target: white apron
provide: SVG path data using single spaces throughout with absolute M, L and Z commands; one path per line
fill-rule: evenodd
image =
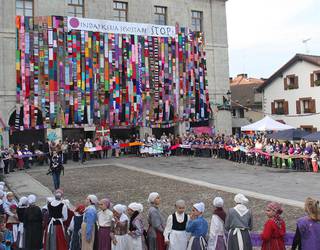
M 128 236 L 128 243 L 130 248 L 128 249 L 133 250 L 143 250 L 143 247 L 142 240 L 141 236 L 140 236 L 136 238 L 134 238 L 130 236 Z
M 186 250 L 187 248 L 189 236 L 187 232 L 186 231 L 182 231 L 172 230 L 169 235 L 170 243 L 168 250 Z
M 128 234 L 124 234 L 126 235 L 115 235 L 115 238 L 117 242 L 117 244 L 115 245 L 112 243 L 111 249 L 114 250 L 121 250 L 130 249 L 129 246 L 129 238 Z

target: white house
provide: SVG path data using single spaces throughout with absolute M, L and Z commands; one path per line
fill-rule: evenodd
M 282 121 L 297 128 L 302 128 L 309 131 L 315 131 L 320 130 L 320 56 L 297 54 L 276 72 L 260 86 L 258 90 L 262 92 L 263 98 L 263 110 L 265 114 L 270 114 L 275 120 Z

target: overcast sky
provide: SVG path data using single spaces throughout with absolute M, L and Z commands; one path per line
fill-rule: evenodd
M 290 59 L 297 53 L 306 53 L 320 55 L 320 0 L 228 0 L 227 5 L 228 38 L 229 46 L 229 54 L 230 76 L 234 76 L 240 73 L 247 73 L 252 77 L 268 77 L 272 74 Z M 311 38 L 305 45 L 302 41 Z

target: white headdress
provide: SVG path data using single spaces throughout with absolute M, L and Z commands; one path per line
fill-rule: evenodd
M 159 195 L 159 193 L 155 192 L 153 192 L 149 194 L 148 201 L 150 203 L 154 203 L 154 201 Z
M 136 202 L 129 204 L 129 205 L 128 207 L 134 211 L 138 211 L 139 213 L 143 212 L 143 205 L 141 203 L 137 203 Z
M 28 201 L 29 205 L 34 204 L 36 202 L 37 198 L 35 195 L 31 194 L 28 196 Z
M 224 203 L 223 199 L 220 197 L 216 197 L 213 201 L 213 205 L 216 207 L 223 207 Z
M 90 203 L 97 204 L 98 203 L 98 199 L 96 195 L 91 195 L 93 194 L 89 195 L 88 196 L 87 198 L 92 202 Z
M 195 208 L 196 208 L 196 210 L 202 213 L 205 211 L 205 204 L 202 202 L 198 203 L 197 203 L 192 206 Z
M 248 203 L 250 201 L 242 194 L 241 193 L 237 194 L 234 198 L 234 201 L 238 204 L 242 204 L 244 205 Z

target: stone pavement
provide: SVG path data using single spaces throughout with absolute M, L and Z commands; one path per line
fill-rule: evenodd
M 38 199 L 37 201 L 37 205 L 42 205 L 46 203 L 46 197 L 51 196 L 53 196 L 51 190 L 50 190 L 25 172 L 21 171 L 13 173 L 11 173 L 5 177 L 5 181 L 8 188 L 15 194 L 18 199 L 23 196 L 27 196 L 30 194 L 34 194 L 36 195 Z
M 308 195 L 319 199 L 319 194 L 318 190 L 320 186 L 319 182 L 320 178 L 319 174 L 312 173 L 296 172 L 287 170 L 240 164 L 220 159 L 185 157 L 152 158 L 123 157 L 118 159 L 94 160 L 87 162 L 83 165 L 78 163 L 70 162 L 64 167 L 69 168 L 74 168 L 91 167 L 109 165 L 116 165 L 120 167 L 182 181 L 232 193 L 243 192 L 247 195 L 256 198 L 267 200 L 274 200 L 285 204 L 302 207 L 305 199 Z M 40 201 L 43 203 L 45 197 L 52 195 L 51 191 L 24 172 L 17 172 L 19 173 L 10 174 L 6 181 L 18 197 L 25 194 L 34 193 L 39 196 Z M 31 171 L 45 170 L 48 167 L 34 167 Z
M 235 163 L 230 161 L 219 159 L 190 157 L 146 158 L 129 157 L 131 158 L 125 158 L 113 159 L 105 162 L 129 165 L 142 169 L 149 170 L 164 174 L 168 174 L 197 181 L 201 181 L 212 184 L 235 189 L 239 189 L 265 195 L 279 197 L 285 199 L 292 200 L 300 202 L 304 202 L 306 197 L 310 196 L 315 198 L 320 199 L 319 189 L 320 187 L 320 173 L 298 172 L 282 169 L 270 168 L 262 166 L 255 166 L 244 164 Z

